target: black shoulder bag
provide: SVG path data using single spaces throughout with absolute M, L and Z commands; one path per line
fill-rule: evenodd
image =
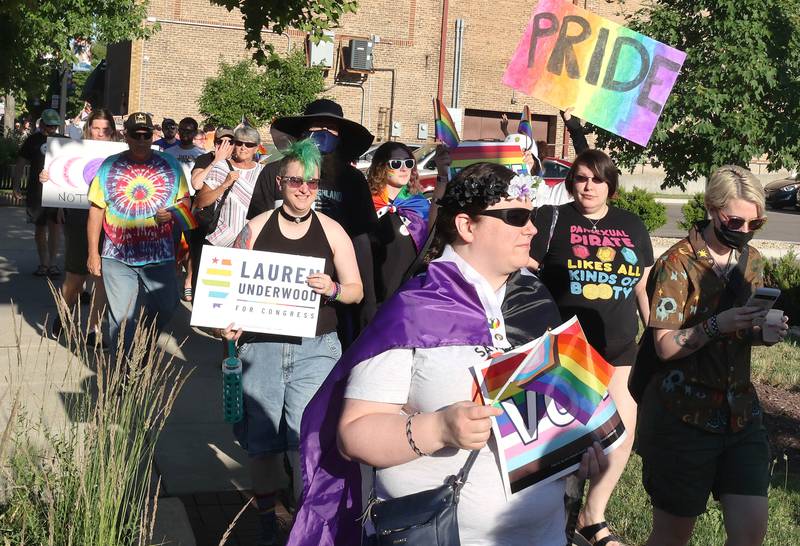
M 458 474 L 447 477 L 444 485 L 437 488 L 393 499 L 379 501 L 374 498 L 374 492 L 367 511 L 376 531 L 373 544 L 377 546 L 394 546 L 398 544 L 433 546 L 460 546 L 457 515 L 457 508 L 460 492 L 480 451 L 472 451 Z
M 210 234 L 216 230 L 222 206 L 233 186 L 228 187 L 222 195 L 220 200 L 216 201 L 205 207 L 194 210 L 194 215 L 200 227 L 205 233 Z M 231 172 L 235 171 L 229 160 L 225 160 Z

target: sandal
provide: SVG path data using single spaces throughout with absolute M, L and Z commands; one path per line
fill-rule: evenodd
M 182 299 L 184 301 L 188 302 L 192 302 L 193 298 L 193 292 L 191 287 L 185 287 L 183 292 Z
M 603 521 L 598 523 L 585 526 L 581 528 L 577 531 L 577 535 L 586 540 L 590 544 L 594 546 L 604 546 L 611 542 L 617 542 L 624 545 L 623 539 L 620 537 L 612 533 L 600 539 L 594 540 L 594 536 L 603 529 L 609 528 L 607 522 Z
M 48 272 L 48 267 L 43 265 L 39 265 L 35 271 L 34 270 L 33 275 L 39 277 L 43 277 L 47 276 Z
M 47 276 L 52 278 L 57 277 L 59 277 L 61 274 L 59 267 L 54 265 L 47 268 Z

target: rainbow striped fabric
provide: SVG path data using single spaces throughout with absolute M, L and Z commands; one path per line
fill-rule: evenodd
M 436 139 L 443 143 L 447 148 L 454 149 L 458 146 L 460 139 L 455 125 L 446 106 L 440 99 L 434 98 L 435 125 L 435 135 Z
M 181 231 L 188 231 L 198 228 L 199 224 L 190 209 L 186 201 L 182 200 L 166 209 L 171 213 L 176 224 L 180 227 Z
M 613 368 L 588 342 L 577 318 L 573 318 L 553 332 L 549 333 L 544 341 L 536 351 L 538 358 L 530 358 L 518 373 L 515 382 L 518 387 L 550 397 L 582 423 L 586 424 L 602 401 L 613 373 Z
M 531 121 L 531 115 L 530 110 L 528 105 L 525 105 L 519 125 L 517 131 L 519 133 L 527 136 L 533 140 L 533 131 Z

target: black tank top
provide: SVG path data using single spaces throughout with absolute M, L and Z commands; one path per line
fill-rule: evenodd
M 253 246 L 254 250 L 323 258 L 325 262 L 324 272 L 336 281 L 333 253 L 322 226 L 315 212 L 311 211 L 310 226 L 306 234 L 299 239 L 290 239 L 284 236 L 280 229 L 278 221 L 280 214 L 276 209 L 270 216 L 255 241 Z M 332 304 L 323 298 L 320 305 L 316 332 L 317 336 L 331 332 L 336 331 L 337 323 L 336 311 Z M 242 335 L 242 343 L 265 342 L 292 342 L 297 343 L 301 338 L 247 332 Z

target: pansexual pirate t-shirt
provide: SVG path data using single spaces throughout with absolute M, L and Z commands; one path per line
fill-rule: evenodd
M 573 202 L 558 206 L 558 217 L 548 247 L 554 208 L 545 206 L 537 213 L 535 225 L 538 231 L 532 243 L 531 256 L 540 263 L 540 278 L 551 292 L 559 308 L 563 321 L 577 315 L 590 343 L 609 359 L 634 341 L 638 330 L 634 288 L 641 279 L 645 268 L 653 264 L 654 260 L 650 237 L 641 220 L 635 214 L 610 206 L 607 215 L 599 220 L 590 220 L 578 212 Z

